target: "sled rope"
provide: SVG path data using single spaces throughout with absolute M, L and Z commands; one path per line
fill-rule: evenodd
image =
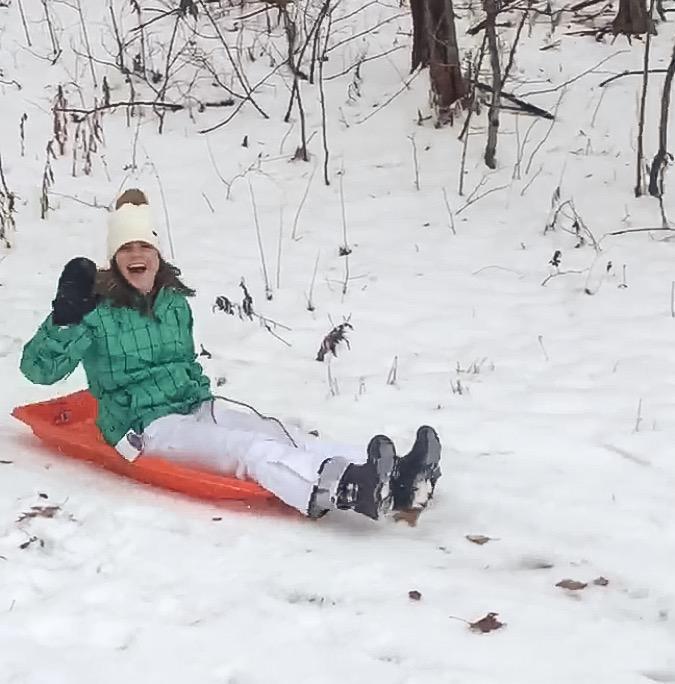
M 220 395 L 215 395 L 211 401 L 211 416 L 215 424 L 217 424 L 217 419 L 216 421 L 214 406 L 217 399 L 248 408 L 250 410 L 256 414 L 261 419 L 275 422 L 282 430 L 292 445 L 298 449 L 298 445 L 280 420 L 273 416 L 267 416 L 261 413 L 254 407 L 244 402 L 236 400 Z

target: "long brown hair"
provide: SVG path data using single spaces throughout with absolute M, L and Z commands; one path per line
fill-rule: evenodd
M 109 301 L 113 306 L 133 308 L 148 316 L 151 312 L 154 300 L 158 292 L 163 288 L 171 289 L 185 296 L 190 297 L 196 295 L 195 290 L 184 284 L 180 278 L 181 271 L 175 266 L 166 261 L 160 255 L 159 262 L 159 268 L 155 278 L 154 288 L 150 294 L 144 295 L 129 284 L 120 271 L 114 259 L 110 262 L 110 268 L 98 270 L 95 288 L 96 295 Z

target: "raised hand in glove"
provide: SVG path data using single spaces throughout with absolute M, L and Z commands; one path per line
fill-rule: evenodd
M 52 320 L 54 324 L 62 326 L 81 322 L 83 317 L 95 308 L 97 299 L 94 290 L 97 268 L 93 261 L 83 257 L 77 257 L 68 262 L 64 268 L 59 279 L 56 296 L 52 303 Z

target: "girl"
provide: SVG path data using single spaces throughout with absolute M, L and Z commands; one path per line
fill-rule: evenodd
M 403 510 L 425 507 L 440 476 L 440 443 L 433 428 L 421 426 L 411 452 L 399 459 L 391 440 L 382 434 L 372 438 L 365 452 L 288 433 L 280 424 L 217 405 L 194 350 L 192 313 L 187 298 L 196 294 L 179 279 L 180 271 L 162 258 L 158 236 L 145 194 L 135 188 L 122 193 L 108 222 L 107 254 L 110 267 L 97 272 L 95 264 L 82 256 L 69 261 L 61 274 L 51 313 L 23 349 L 21 372 L 33 383 L 52 384 L 69 374 L 82 362 L 90 390 L 98 402 L 97 424 L 105 440 L 130 461 L 144 453 L 254 481 L 306 515 L 316 519 L 331 509 L 351 509 L 376 520 L 390 509 Z

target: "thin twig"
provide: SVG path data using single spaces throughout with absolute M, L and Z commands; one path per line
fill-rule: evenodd
M 498 265 L 488 265 L 477 270 L 471 273 L 475 276 L 487 270 L 493 270 L 493 269 L 502 271 L 512 273 L 516 275 L 521 279 L 525 276 L 518 271 L 505 267 Z
M 324 77 L 323 73 L 328 41 L 330 36 L 332 17 L 332 12 L 328 12 L 328 23 L 322 53 L 319 57 L 319 66 L 318 70 L 322 129 L 322 138 L 324 154 L 324 182 L 326 186 L 330 186 L 329 171 L 329 151 L 327 139 L 326 102 L 324 84 Z M 326 0 L 327 5 L 330 0 Z
M 81 0 L 76 0 L 77 4 L 77 8 L 80 20 L 85 46 L 87 51 L 90 70 L 93 82 L 94 88 L 98 87 L 90 43 L 87 30 L 86 23 L 82 9 Z
M 442 187 L 442 192 L 445 206 L 448 214 L 449 220 L 449 226 L 454 235 L 457 235 L 455 228 L 454 217 L 450 205 L 445 187 Z
M 604 87 L 610 83 L 611 83 L 626 76 L 637 75 L 644 75 L 645 71 L 644 69 L 642 70 L 626 70 L 607 79 L 603 81 L 599 84 L 599 87 Z M 667 69 L 657 68 L 659 69 L 648 69 L 648 73 L 650 74 L 667 73 Z
M 296 241 L 296 232 L 300 215 L 305 202 L 308 196 L 311 184 L 317 168 L 318 167 L 314 166 L 310 175 L 302 197 L 294 218 L 292 231 L 291 234 L 291 239 Z
M 460 134 L 458 139 L 463 140 L 463 144 L 459 174 L 459 179 L 458 194 L 463 197 L 464 186 L 465 168 L 469 137 L 469 128 L 472 117 L 476 109 L 477 84 L 474 80 L 472 84 L 468 113 Z M 478 59 L 475 68 L 475 76 L 477 79 L 480 73 L 485 53 L 487 42 L 487 35 L 484 33 Z
M 503 73 L 501 83 L 502 89 L 505 85 L 515 60 L 515 55 L 520 38 L 522 30 L 527 19 L 533 2 L 535 0 L 528 0 L 528 5 L 523 13 L 516 32 L 511 48 L 508 61 Z
M 314 311 L 315 307 L 313 301 L 313 294 L 316 277 L 319 263 L 320 253 L 320 249 L 317 254 L 314 266 L 313 273 L 307 298 L 307 304 L 306 308 L 310 311 Z
M 247 81 L 244 73 L 239 69 L 225 38 L 217 23 L 206 5 L 205 0 L 197 0 L 200 4 L 204 12 L 212 25 L 224 48 L 229 60 L 232 65 L 234 72 L 246 95 L 245 101 L 249 101 L 264 118 L 268 119 L 269 117 L 259 106 L 253 98 L 253 90 Z
M 120 107 L 145 106 L 154 107 L 160 107 L 168 109 L 172 111 L 178 111 L 184 109 L 186 105 L 166 102 L 140 101 L 123 101 L 121 102 L 114 102 L 106 104 L 102 104 L 89 109 L 66 107 L 54 107 L 53 111 L 77 114 L 88 116 L 103 111 L 113 109 Z
M 169 213 L 163 186 L 156 166 L 149 156 L 146 150 L 146 158 L 150 165 L 153 171 L 153 173 L 157 181 L 160 192 L 160 196 L 162 201 L 168 239 L 171 259 L 175 261 L 175 253 L 171 227 L 170 222 Z
M 603 101 L 604 97 L 607 92 L 607 90 L 603 90 L 601 93 L 594 111 L 593 115 L 591 119 L 591 124 L 590 124 L 592 128 L 595 127 L 595 123 L 597 115 L 599 111 L 599 109 Z
M 542 281 L 541 286 L 545 286 L 551 279 L 561 276 L 571 274 L 581 274 L 585 273 L 590 269 L 586 268 L 581 270 L 574 270 L 558 271 L 548 276 Z
M 374 30 L 390 22 L 400 18 L 407 17 L 407 13 L 401 13 L 389 17 L 364 30 L 354 34 L 346 38 L 331 45 L 327 51 L 328 53 L 338 48 L 347 43 L 366 35 L 372 34 Z
M 256 202 L 252 184 L 249 178 L 248 182 L 251 200 L 253 215 L 259 253 L 261 261 L 265 288 L 265 295 L 267 300 L 272 300 L 272 292 L 268 276 L 261 234 Z
M 216 130 L 228 124 L 236 115 L 241 109 L 247 101 L 253 101 L 250 95 L 243 98 L 232 113 L 224 121 L 205 129 L 199 130 L 200 134 L 208 133 Z M 273 70 L 254 85 L 252 89 L 252 92 L 256 91 L 257 89 L 273 76 L 276 72 L 282 68 L 283 64 L 278 64 Z M 270 117 L 263 113 L 266 119 Z M 227 106 L 231 106 L 229 103 Z
M 109 206 L 100 204 L 94 200 L 94 202 L 88 202 L 72 195 L 64 194 L 53 191 L 50 194 L 53 196 L 71 200 L 78 203 L 88 207 L 109 211 Z
M 419 168 L 417 150 L 415 139 L 415 135 L 409 135 L 408 138 L 411 142 L 412 148 L 412 154 L 414 173 L 414 184 L 417 191 L 421 190 L 420 189 L 420 183 Z
M 636 421 L 634 430 L 635 432 L 639 432 L 641 421 L 642 423 L 642 398 L 640 398 L 638 404 L 636 417 Z
M 675 232 L 675 229 L 668 227 L 657 227 L 649 228 L 651 227 L 642 228 L 626 229 L 607 233 L 602 237 L 611 236 L 615 236 L 630 233 L 653 232 Z
M 386 380 L 386 384 L 391 386 L 396 385 L 397 381 L 398 361 L 398 357 L 399 356 L 395 355 Z
M 406 79 L 400 89 L 399 89 L 382 103 L 367 115 L 356 122 L 357 125 L 364 123 L 387 106 L 402 93 L 409 89 L 409 87 L 413 80 L 420 74 L 422 70 L 418 69 Z
M 525 174 L 528 175 L 531 165 L 536 154 L 548 138 L 556 121 L 558 110 L 566 91 L 563 90 L 559 97 L 555 107 L 554 112 L 553 118 L 550 123 L 547 131 L 544 136 L 537 145 L 530 156 L 525 170 Z
M 519 94 L 523 97 L 531 95 L 555 92 L 567 86 L 585 76 L 597 70 L 601 65 L 619 55 L 625 54 L 630 51 L 624 50 L 620 50 L 610 55 L 603 59 L 595 65 L 563 83 L 551 88 L 529 91 Z
M 491 194 L 500 190 L 506 189 L 509 185 L 502 185 L 490 189 L 479 195 L 467 200 L 467 201 L 461 208 L 457 210 L 456 214 L 458 215 L 466 209 L 470 205 Z
M 349 257 L 349 253 L 344 255 L 345 271 L 345 277 L 343 282 L 342 293 L 343 297 L 347 295 L 348 284 L 350 277 Z
M 542 164 L 536 172 L 535 172 L 527 183 L 523 188 L 520 193 L 521 196 L 524 196 L 527 191 L 530 187 L 536 178 L 539 176 L 543 169 L 543 165 Z
M 353 69 L 371 61 L 387 56 L 393 52 L 403 49 L 407 46 L 398 45 L 387 50 L 368 57 L 361 58 L 350 66 L 337 73 L 325 77 L 326 82 L 327 81 L 335 79 L 345 75 Z
M 26 18 L 23 7 L 22 0 L 18 0 L 18 6 L 25 35 L 28 47 L 32 47 L 32 44 L 28 29 Z
M 164 75 L 161 88 L 157 93 L 157 101 L 163 101 L 169 84 L 170 71 L 175 59 L 173 59 L 173 50 L 180 20 L 180 15 L 178 14 L 175 19 L 171 35 L 166 52 Z M 162 108 L 154 110 L 159 120 L 158 130 L 159 134 L 163 133 L 165 117 L 165 112 Z
M 343 163 L 339 178 L 339 192 L 341 207 L 341 211 L 343 234 L 343 243 L 341 251 L 344 256 L 348 256 L 351 251 L 348 244 L 347 237 L 347 225 L 345 203 L 344 199 L 343 180 L 345 172 Z
M 42 0 L 43 9 L 48 26 L 49 33 L 53 51 L 53 55 L 50 61 L 53 66 L 57 61 L 62 52 L 55 33 L 51 16 L 48 7 L 47 0 Z
M 298 445 L 281 421 L 277 417 L 264 415 L 252 406 L 242 401 L 236 400 L 220 395 L 214 395 L 211 404 L 211 414 L 213 421 L 217 424 L 214 408 L 215 402 L 216 399 L 224 401 L 247 408 L 254 412 L 257 416 L 263 420 L 275 422 L 283 431 L 286 436 L 294 447 L 298 449 Z
M 215 213 L 215 210 L 211 202 L 205 192 L 201 192 L 202 196 L 207 204 L 212 213 Z

